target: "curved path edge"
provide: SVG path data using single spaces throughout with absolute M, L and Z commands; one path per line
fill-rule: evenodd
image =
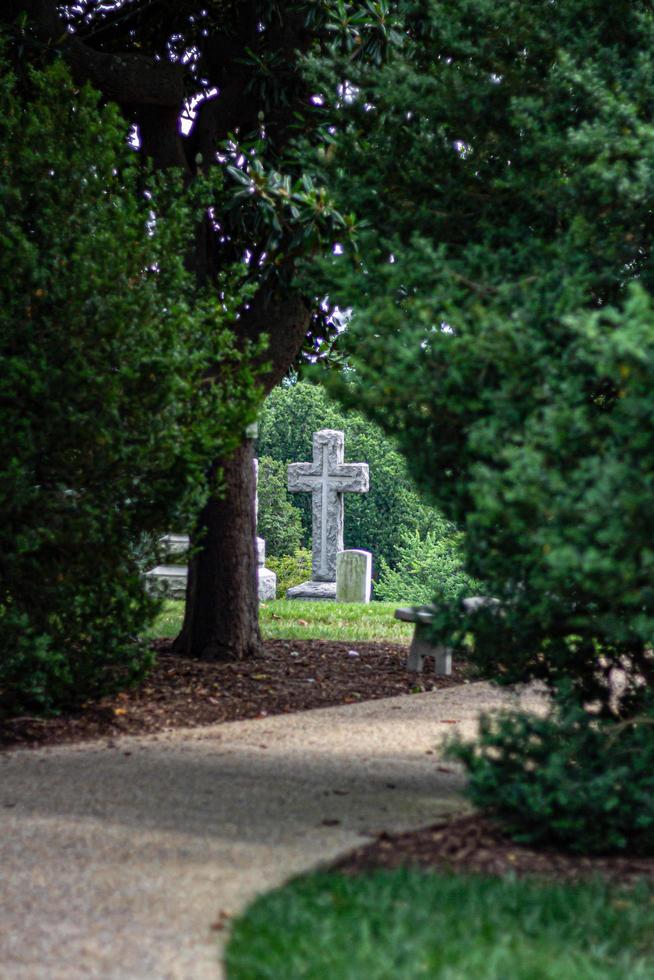
M 0 754 L 0 977 L 10 980 L 215 980 L 221 976 L 220 953 L 225 933 L 214 927 L 241 910 L 257 895 L 334 859 L 380 832 L 414 829 L 467 808 L 461 796 L 464 780 L 461 771 L 438 757 L 443 737 L 454 730 L 473 736 L 479 712 L 516 702 L 517 697 L 480 682 L 439 691 L 154 735 Z M 529 691 L 520 697 L 521 706 L 538 709 L 544 702 Z

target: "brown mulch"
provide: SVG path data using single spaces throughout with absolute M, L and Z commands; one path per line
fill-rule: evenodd
M 358 848 L 333 865 L 332 869 L 351 876 L 374 870 L 410 867 L 432 871 L 481 874 L 500 876 L 510 874 L 520 877 L 533 876 L 540 879 L 573 882 L 596 876 L 602 876 L 617 884 L 629 885 L 644 878 L 654 884 L 654 858 L 623 856 L 586 856 L 570 854 L 552 849 L 537 849 L 517 844 L 509 839 L 494 822 L 479 813 L 444 821 L 420 830 L 396 834 L 381 833 L 372 844 Z
M 158 654 L 156 665 L 141 686 L 86 705 L 77 712 L 46 719 L 30 716 L 0 721 L 0 748 L 49 745 L 112 737 L 125 734 L 143 734 L 183 727 L 192 727 L 363 701 L 460 684 L 470 676 L 469 667 L 459 658 L 450 677 L 437 677 L 429 671 L 420 676 L 406 671 L 407 647 L 401 644 L 373 642 L 350 643 L 313 640 L 272 640 L 265 643 L 263 657 L 236 663 L 208 663 L 188 660 L 170 654 L 171 640 L 158 640 L 153 642 Z

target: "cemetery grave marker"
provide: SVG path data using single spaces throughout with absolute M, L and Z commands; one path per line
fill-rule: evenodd
M 369 551 L 354 549 L 338 552 L 336 567 L 336 602 L 369 603 L 371 597 L 372 575 L 372 555 Z
M 288 488 L 290 492 L 312 492 L 312 580 L 288 590 L 287 597 L 302 599 L 334 599 L 336 595 L 336 566 L 337 554 L 343 550 L 344 506 L 344 492 L 366 493 L 369 489 L 369 469 L 366 463 L 344 463 L 344 433 L 338 430 L 324 429 L 313 434 L 313 462 L 288 464 Z

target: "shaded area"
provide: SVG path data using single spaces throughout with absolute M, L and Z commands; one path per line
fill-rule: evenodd
M 435 677 L 428 662 L 427 672 L 419 677 L 406 671 L 407 646 L 393 643 L 272 640 L 265 643 L 263 657 L 232 663 L 214 663 L 185 659 L 171 654 L 172 640 L 156 640 L 157 664 L 141 686 L 85 705 L 81 710 L 54 718 L 22 717 L 0 721 L 0 747 L 44 745 L 111 737 L 126 734 L 144 734 L 177 728 L 199 726 L 338 705 L 454 686 L 463 683 L 473 675 L 470 665 L 461 660 L 455 662 L 451 677 Z
M 334 865 L 334 869 L 348 875 L 356 875 L 374 870 L 412 867 L 426 870 L 499 875 L 513 874 L 520 877 L 530 875 L 563 881 L 576 881 L 600 875 L 618 883 L 631 884 L 642 878 L 654 881 L 654 858 L 638 858 L 627 855 L 587 856 L 570 854 L 552 849 L 534 849 L 517 844 L 504 835 L 498 825 L 482 815 L 475 814 L 442 822 L 419 830 L 396 834 L 380 833 L 372 844 L 359 848 Z
M 171 977 L 216 980 L 221 932 L 211 926 L 240 912 L 255 896 L 344 853 L 383 830 L 396 831 L 430 823 L 458 809 L 463 778 L 460 771 L 440 772 L 436 744 L 455 719 L 461 727 L 473 717 L 486 685 L 460 685 L 443 692 L 385 699 L 191 730 L 0 753 L 0 864 L 4 888 L 0 889 L 0 962 L 12 977 L 72 980 Z

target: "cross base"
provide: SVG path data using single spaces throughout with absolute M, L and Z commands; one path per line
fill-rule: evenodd
M 336 582 L 307 581 L 299 585 L 291 588 L 286 591 L 286 599 L 322 601 L 335 601 L 336 597 Z

